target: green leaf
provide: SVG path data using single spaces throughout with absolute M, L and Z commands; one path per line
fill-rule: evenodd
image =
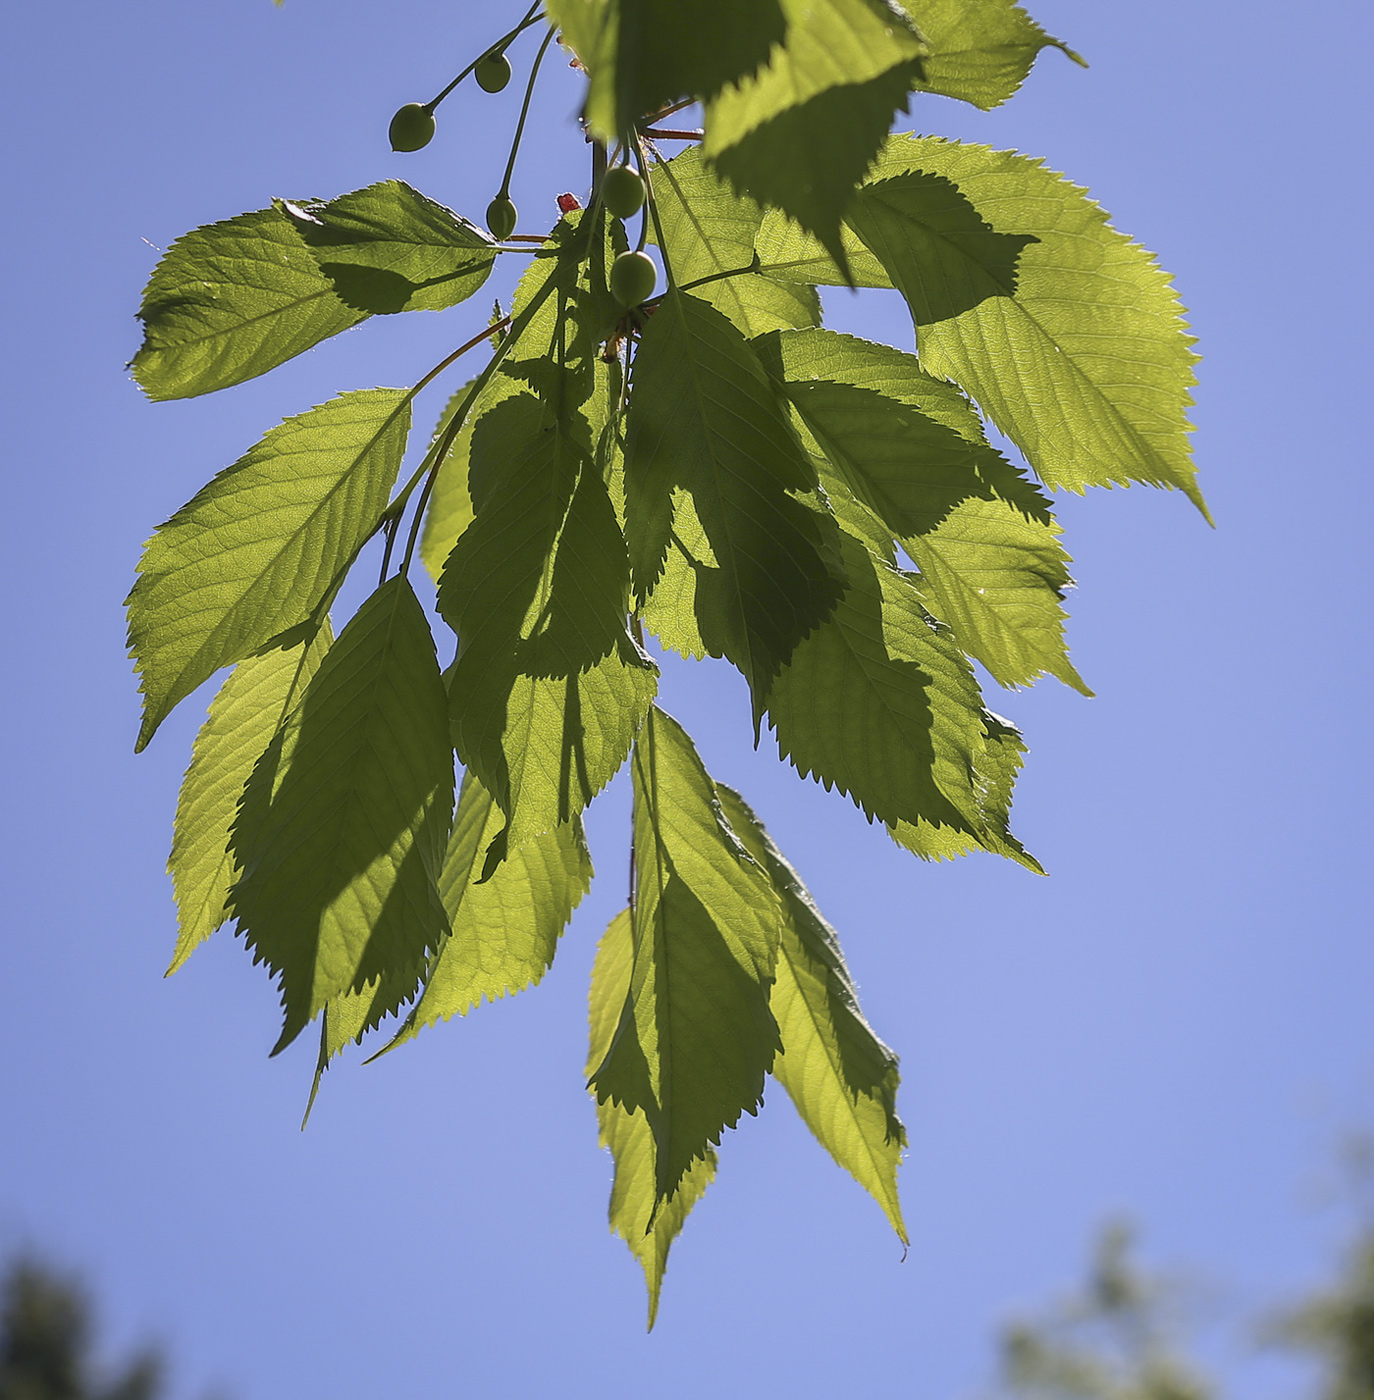
M 129 644 L 141 676 L 146 714 L 136 747 L 141 750 L 173 707 L 222 667 L 239 661 L 312 616 L 365 541 L 376 531 L 404 453 L 410 418 L 409 394 L 400 388 L 347 392 L 272 429 L 247 455 L 223 471 L 163 525 L 146 546 L 129 600 Z
M 591 436 L 600 424 L 580 425 L 599 382 L 604 383 L 607 366 L 600 360 L 600 347 L 626 312 L 609 290 L 607 268 L 616 255 L 626 247 L 623 225 L 617 220 L 579 210 L 564 215 L 537 253 L 516 288 L 512 311 L 517 318 L 533 306 L 527 325 L 501 365 L 501 374 L 526 384 L 553 409 L 565 432 L 586 434 L 583 444 L 590 452 Z
M 234 855 L 243 872 L 229 898 L 246 943 L 279 980 L 285 1016 L 279 1051 L 323 1008 L 342 993 L 364 993 L 378 980 L 409 987 L 450 928 L 438 888 L 453 802 L 453 767 L 444 690 L 427 621 L 405 577 L 395 575 L 370 596 L 333 645 L 282 732 L 253 770 L 233 832 Z
M 929 610 L 952 629 L 960 647 L 985 666 L 1000 684 L 1007 686 L 1030 684 L 1042 674 L 1050 674 L 1085 695 L 1093 695 L 1068 658 L 1064 640 L 1065 612 L 1059 604 L 1072 581 L 1067 571 L 1068 557 L 1058 542 L 1059 527 L 1029 520 L 1002 500 L 965 499 L 929 531 L 902 541 L 921 573 L 915 587 Z
M 889 143 L 872 175 L 876 182 L 917 171 L 951 180 L 994 232 L 1034 238 L 1017 259 L 1015 295 L 990 296 L 956 316 L 930 324 L 919 322 L 920 300 L 912 305 L 921 360 L 930 373 L 953 378 L 974 397 L 1050 487 L 1075 490 L 1134 481 L 1183 490 L 1203 512 L 1186 435 L 1195 357 L 1173 288 L 1150 254 L 1111 227 L 1104 212 L 1081 191 L 1031 158 L 923 137 L 898 136 Z
M 635 120 L 678 98 L 706 96 L 754 72 L 785 33 L 786 21 L 780 0 L 733 0 L 724 8 L 715 0 L 552 0 L 545 9 L 588 71 L 591 83 L 583 114 L 594 135 L 610 143 L 625 134 Z
M 662 1203 L 680 1189 L 685 1176 L 744 1112 L 756 1113 L 778 1043 L 777 1027 L 768 1006 L 779 937 L 780 905 L 765 872 L 752 860 L 724 817 L 716 789 L 686 734 L 676 722 L 655 707 L 645 724 L 633 756 L 635 892 L 633 907 L 634 957 L 629 989 L 609 1051 L 591 1076 L 598 1101 L 644 1114 L 654 1138 L 655 1199 Z
M 770 208 L 765 211 L 755 243 L 761 269 L 771 277 L 814 286 L 849 286 L 889 289 L 893 284 L 881 264 L 852 230 L 843 225 L 840 232 L 840 244 L 848 276 L 821 242 L 796 224 L 779 210 Z
M 312 641 L 271 649 L 238 663 L 213 701 L 194 744 L 192 758 L 181 786 L 168 865 L 178 906 L 179 936 L 168 974 L 179 969 L 194 950 L 230 917 L 227 900 L 236 867 L 229 849 L 230 834 L 247 778 L 314 674 L 333 637 L 326 620 Z
M 922 573 L 916 585 L 927 608 L 953 629 L 957 643 L 1005 685 L 1028 684 L 1045 672 L 1088 694 L 1064 648 L 1062 598 L 1072 582 L 1046 499 L 1010 463 L 986 443 L 979 418 L 956 388 L 925 373 L 913 355 L 823 330 L 765 337 L 756 348 L 851 491 L 897 535 Z
M 486 853 L 505 827 L 505 816 L 471 771 L 465 776 L 440 882 L 440 891 L 452 930 L 432 960 L 423 995 L 391 1045 L 414 1038 L 422 1028 L 470 1011 L 485 998 L 492 1002 L 538 983 L 551 965 L 559 937 L 591 883 L 592 867 L 580 821 L 576 818 L 513 849 L 487 880 L 482 879 Z
M 781 1031 L 782 1047 L 772 1069 L 821 1145 L 877 1200 L 903 1244 L 908 1243 L 897 1191 L 896 1172 L 907 1137 L 894 1106 L 899 1079 L 896 1055 L 878 1039 L 859 1008 L 857 990 L 843 958 L 836 933 L 820 913 L 803 882 L 739 794 L 720 784 L 718 789 L 726 817 L 757 863 L 769 873 L 784 911 L 775 982 L 770 1004 Z
M 700 151 L 691 147 L 669 162 L 656 167 L 653 173 L 658 222 L 663 231 L 665 258 L 680 286 L 705 278 L 717 279 L 690 289 L 693 295 L 713 305 L 749 337 L 779 328 L 819 325 L 820 301 L 812 289 L 796 282 L 779 281 L 755 271 L 721 277 L 750 267 L 763 214 L 756 204 L 737 195 L 705 167 Z
M 519 392 L 519 383 L 499 371 L 488 380 L 439 465 L 427 510 L 420 542 L 421 557 L 436 586 L 441 578 L 443 567 L 458 538 L 473 521 L 473 508 L 468 484 L 472 435 L 481 416 L 497 404 Z M 453 393 L 440 416 L 430 440 L 431 451 L 447 431 L 454 415 L 465 403 L 475 381 L 471 380 Z
M 704 152 L 717 171 L 739 192 L 782 211 L 819 239 L 844 270 L 844 255 L 840 239 L 840 220 L 855 188 L 885 140 L 895 114 L 905 108 L 908 92 L 929 49 L 903 10 L 876 0 L 783 0 L 788 20 L 787 38 L 757 75 L 726 89 L 706 104 Z
M 610 1228 L 623 1239 L 644 1270 L 649 1300 L 648 1327 L 654 1327 L 669 1251 L 688 1214 L 715 1177 L 718 1156 L 711 1148 L 691 1165 L 674 1192 L 661 1203 L 657 1195 L 654 1136 L 643 1110 L 629 1111 L 608 1100 L 597 1104 L 600 1143 L 614 1155 L 615 1171 L 609 1207 Z M 586 1074 L 592 1076 L 608 1054 L 629 992 L 634 958 L 634 940 L 631 913 L 627 908 L 615 917 L 600 942 L 592 974 L 589 1002 L 591 1032 Z
M 362 312 L 382 314 L 416 310 L 442 310 L 464 301 L 484 284 L 495 262 L 496 249 L 491 239 L 473 224 L 400 181 L 388 179 L 329 201 L 282 202 L 282 208 L 344 303 Z
M 1009 831 L 1009 815 L 1013 789 L 1026 749 L 1019 732 L 1006 720 L 986 710 L 980 716 L 984 727 L 983 745 L 977 778 L 977 795 L 986 826 L 978 839 L 951 826 L 937 826 L 925 820 L 889 824 L 889 834 L 900 845 L 927 860 L 947 860 L 982 848 L 1004 856 L 1043 876 L 1046 871 Z
M 890 823 L 923 821 L 952 829 L 980 844 L 1000 848 L 980 804 L 979 772 L 985 749 L 982 703 L 971 670 L 948 633 L 924 612 L 910 578 L 874 557 L 857 541 L 845 536 L 845 563 L 852 584 L 832 617 L 803 642 L 768 694 L 768 714 L 781 751 L 802 773 L 848 794 L 870 818 Z
M 921 0 L 912 6 L 932 50 L 921 77 L 912 82 L 916 91 L 946 95 L 988 110 L 1007 100 L 1018 90 L 1042 48 L 1054 46 L 1083 67 L 1087 64 L 1071 49 L 1045 32 L 1021 7 L 1008 0 Z
M 625 471 L 629 541 L 637 592 L 647 595 L 660 575 L 671 540 L 674 490 L 688 491 L 719 566 L 710 604 L 711 654 L 727 656 L 747 676 L 758 707 L 770 681 L 800 641 L 831 611 L 841 588 L 826 522 L 790 493 L 815 490 L 815 475 L 754 353 L 740 331 L 719 312 L 690 295 L 669 292 L 649 322 L 635 359 Z
M 955 317 L 991 298 L 1015 296 L 1017 259 L 1036 238 L 995 232 L 953 182 L 919 170 L 901 175 L 867 182 L 857 192 L 845 220 L 877 258 L 907 302 L 917 327 Z
M 285 213 L 274 207 L 199 228 L 177 239 L 158 263 L 147 286 L 138 315 L 144 324 L 144 341 L 130 366 L 138 383 L 153 400 L 198 396 L 254 378 L 364 319 L 366 314 L 341 302 Z
M 1002 499 L 1036 520 L 1049 520 L 1048 501 L 985 440 L 980 420 L 958 389 L 925 373 L 914 356 L 852 337 L 820 329 L 766 336 L 756 344 L 759 356 L 852 492 L 899 537 L 930 531 L 963 501 Z
M 602 476 L 580 443 L 562 429 L 548 405 L 522 392 L 498 405 L 479 420 L 472 437 L 470 486 L 476 516 L 453 549 L 440 581 L 439 608 L 460 639 L 450 686 L 455 747 L 511 820 L 510 841 L 514 845 L 573 816 L 595 792 L 588 772 L 575 777 L 569 766 L 583 745 L 580 733 L 592 718 L 578 705 L 580 682 L 607 664 L 642 671 L 647 703 L 655 673 L 627 635 L 628 571 L 624 540 Z M 619 714 L 598 714 L 594 719 L 625 738 L 618 765 L 643 714 L 638 691 L 617 697 Z M 547 756 L 555 781 L 526 786 L 525 769 Z M 548 711 L 563 700 L 563 725 Z M 551 754 L 546 746 L 557 736 L 560 748 Z M 609 670 L 600 678 L 619 689 Z

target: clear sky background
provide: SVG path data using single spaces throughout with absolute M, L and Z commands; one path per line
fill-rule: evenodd
M 1368 933 L 1369 593 L 1370 56 L 1374 11 L 1366 1 L 1042 0 L 1031 9 L 1093 63 L 1086 73 L 1047 51 L 1020 97 L 991 116 L 924 98 L 903 126 L 1037 153 L 1084 185 L 1174 273 L 1202 346 L 1196 444 L 1215 532 L 1178 496 L 1138 488 L 1061 502 L 1078 581 L 1070 639 L 1095 701 L 1055 685 L 992 698 L 1032 745 L 1018 804 L 1018 833 L 1053 872 L 1047 881 L 987 857 L 928 867 L 751 741 L 744 687 L 724 666 L 665 666 L 663 702 L 690 726 L 715 774 L 745 790 L 841 932 L 871 1021 L 903 1057 L 908 1259 L 873 1205 L 810 1139 L 780 1090 L 724 1144 L 721 1175 L 673 1253 L 659 1328 L 646 1338 L 639 1271 L 603 1222 L 610 1174 L 583 1086 L 586 981 L 595 940 L 623 897 L 628 796 L 619 782 L 590 819 L 600 876 L 541 988 L 436 1029 L 380 1064 L 331 1070 L 307 1133 L 297 1130 L 313 1067 L 309 1037 L 269 1062 L 278 1016 L 274 991 L 226 931 L 164 983 L 175 920 L 164 864 L 177 782 L 209 694 L 195 696 L 136 760 L 137 690 L 124 652 L 121 602 L 150 529 L 278 420 L 346 389 L 409 383 L 480 324 L 485 297 L 444 314 L 377 319 L 261 379 L 207 399 L 150 406 L 122 369 L 139 342 L 133 311 L 158 251 L 186 229 L 285 197 L 329 196 L 395 175 L 478 220 L 498 181 L 519 92 L 451 98 L 429 150 L 395 157 L 384 137 L 394 107 L 430 96 L 523 7 L 440 0 L 51 0 L 11 7 L 3 23 L 5 547 L 0 1084 L 0 1251 L 28 1244 L 86 1272 L 105 1303 L 113 1344 L 160 1336 L 176 1351 L 178 1395 L 216 1386 L 235 1400 L 401 1397 L 892 1395 L 964 1400 L 990 1377 L 995 1326 L 1073 1282 L 1093 1228 L 1123 1211 L 1141 1222 L 1147 1261 L 1191 1267 L 1215 1286 L 1213 1361 L 1245 1400 L 1295 1395 L 1303 1372 L 1253 1354 L 1233 1320 L 1322 1278 L 1342 1231 L 1316 1200 L 1344 1130 L 1374 1124 L 1374 951 Z M 569 119 L 580 78 L 553 64 L 512 190 L 529 229 L 554 218 L 554 194 L 586 186 L 587 153 Z M 832 295 L 835 324 L 910 345 L 910 326 L 889 297 Z

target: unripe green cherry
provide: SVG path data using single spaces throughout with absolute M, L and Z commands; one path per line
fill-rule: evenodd
M 503 195 L 499 195 L 489 203 L 486 213 L 487 226 L 493 237 L 499 241 L 509 238 L 516 228 L 518 216 L 516 207 L 510 199 Z
M 423 104 L 409 103 L 400 107 L 391 120 L 388 133 L 392 150 L 398 152 L 410 152 L 418 150 L 427 145 L 435 134 L 436 125 L 434 116 Z
M 603 178 L 602 195 L 605 206 L 609 212 L 623 219 L 634 215 L 644 204 L 645 194 L 643 181 L 638 173 L 626 166 L 616 166 L 607 170 Z
M 488 93 L 498 93 L 508 85 L 512 72 L 510 62 L 503 53 L 489 53 L 480 59 L 474 69 L 474 76 L 479 86 Z
M 627 307 L 639 305 L 653 294 L 657 281 L 657 268 L 646 253 L 638 251 L 627 251 L 618 255 L 612 265 L 609 277 L 610 290 L 620 304 Z

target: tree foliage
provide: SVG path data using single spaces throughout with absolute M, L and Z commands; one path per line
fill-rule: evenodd
M 163 1358 L 155 1349 L 144 1350 L 116 1375 L 101 1377 L 92 1357 L 92 1317 L 88 1301 L 80 1287 L 30 1259 L 21 1258 L 11 1263 L 0 1281 L 0 1400 L 155 1400 L 163 1394 Z
M 1183 492 L 1201 509 L 1186 438 L 1194 356 L 1169 279 L 1084 193 L 1031 157 L 892 130 L 894 119 L 937 94 L 987 109 L 1011 97 L 1043 48 L 1067 49 L 1006 0 L 551 0 L 478 49 L 459 79 L 533 29 L 543 34 L 488 232 L 395 178 L 328 200 L 287 200 L 194 230 L 169 248 L 146 289 L 134 376 L 152 400 L 187 398 L 243 382 L 371 316 L 453 308 L 473 298 L 500 257 L 527 259 L 510 311 L 468 324 L 462 345 L 412 387 L 352 389 L 275 427 L 161 525 L 147 545 L 129 601 L 130 641 L 146 701 L 141 748 L 174 706 L 227 667 L 181 791 L 171 863 L 182 925 L 173 966 L 227 920 L 275 980 L 284 1012 L 278 1050 L 318 1019 L 321 1065 L 393 1016 L 389 1044 L 539 981 L 592 874 L 580 814 L 627 762 L 634 790 L 632 896 L 603 939 L 593 978 L 588 1080 L 616 1167 L 611 1222 L 646 1269 L 653 1312 L 671 1239 L 714 1175 L 720 1140 L 778 1079 L 824 1147 L 874 1196 L 899 1235 L 897 1061 L 865 1021 L 835 933 L 745 800 L 709 775 L 687 733 L 655 703 L 658 669 L 649 649 L 727 659 L 748 681 L 755 726 L 799 772 L 847 795 L 902 846 L 930 860 L 982 849 L 1040 870 L 1008 825 L 1022 737 L 984 702 L 978 668 L 1010 689 L 1049 675 L 1088 694 L 1065 649 L 1063 599 L 1072 582 L 1047 490 L 1142 483 Z M 539 65 L 556 36 L 585 74 L 592 183 L 551 230 L 512 234 L 508 189 Z M 819 287 L 896 288 L 912 315 L 916 353 L 823 329 Z M 449 398 L 414 469 L 402 476 L 417 397 L 473 350 L 488 358 Z M 385 541 L 380 585 L 334 636 L 330 611 L 366 543 Z M 637 169 L 649 198 L 629 227 L 600 198 L 607 163 Z M 652 245 L 665 280 L 661 294 L 617 299 L 647 272 L 624 262 Z M 438 636 L 408 580 L 417 553 L 436 580 Z M 456 81 L 411 116 L 402 148 L 421 143 Z M 682 109 L 700 112 L 701 131 L 662 126 Z

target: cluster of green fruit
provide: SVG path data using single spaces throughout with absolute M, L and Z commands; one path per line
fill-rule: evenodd
M 610 290 L 623 307 L 637 306 L 653 295 L 657 282 L 657 270 L 651 258 L 642 251 L 626 251 L 615 258 L 609 277 Z M 599 196 L 608 213 L 626 220 L 644 208 L 646 193 L 643 177 L 627 165 L 616 165 L 605 171 Z M 427 146 L 436 132 L 433 104 L 407 103 L 392 118 L 388 133 L 393 152 L 412 152 Z M 501 92 L 509 83 L 512 67 L 503 52 L 491 51 L 478 60 L 472 71 L 479 86 L 488 93 Z M 518 210 L 504 189 L 488 205 L 485 222 L 493 238 L 502 242 L 512 237 L 518 222 Z
M 425 104 L 411 103 L 404 104 L 392 118 L 388 133 L 392 150 L 399 152 L 414 152 L 428 145 L 436 131 L 434 111 L 435 102 Z M 474 66 L 473 74 L 479 86 L 488 93 L 498 93 L 508 85 L 512 72 L 510 63 L 503 52 L 491 51 L 480 58 Z

